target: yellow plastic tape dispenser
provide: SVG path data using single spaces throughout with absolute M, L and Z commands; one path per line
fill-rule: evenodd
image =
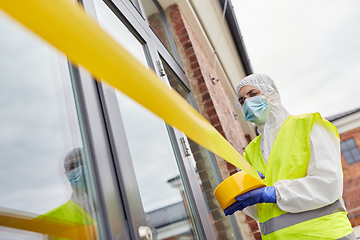
M 234 203 L 236 201 L 235 197 L 254 189 L 267 186 L 260 180 L 255 178 L 249 174 L 244 171 L 240 171 L 232 175 L 219 184 L 219 186 L 215 189 L 214 194 L 216 198 L 223 210 L 224 210 Z

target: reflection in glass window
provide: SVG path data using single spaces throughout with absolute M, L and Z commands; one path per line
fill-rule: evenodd
M 167 49 L 173 56 L 174 58 L 178 60 L 177 56 L 175 55 L 176 53 L 176 48 L 171 36 L 171 34 L 164 14 L 159 4 L 154 4 L 156 3 L 152 0 L 141 0 L 144 10 L 150 26 L 159 39 Z
M 353 138 L 343 141 L 340 143 L 341 147 L 341 151 L 347 163 L 350 164 L 360 161 L 360 154 L 358 146 L 357 146 L 355 141 L 354 138 Z
M 0 230 L 0 239 L 72 239 L 81 235 L 81 239 L 98 239 L 98 232 L 96 226 L 98 222 L 95 202 L 89 188 L 90 177 L 88 173 L 86 153 L 82 143 L 72 89 L 68 71 L 66 57 L 57 53 L 54 49 L 27 30 L 0 12 L 0 85 L 0 219 L 8 221 L 1 221 Z
M 208 150 L 189 139 L 188 138 L 189 145 L 192 153 L 192 157 L 188 157 L 188 159 L 193 166 L 198 176 L 200 188 L 202 190 L 214 231 L 217 235 L 217 239 L 235 239 L 236 234 L 234 230 L 238 226 L 234 223 L 232 226 L 231 218 L 225 216 L 218 202 L 213 195 L 215 189 L 222 180 L 216 170 L 215 161 L 212 155 Z M 190 92 L 186 88 L 172 71 L 170 67 L 164 62 L 163 63 L 167 78 L 172 88 L 178 92 L 181 96 L 191 104 Z M 224 228 L 219 228 L 215 226 L 221 225 L 227 226 Z
M 190 206 L 184 191 L 185 187 L 183 183 L 183 178 L 180 173 L 177 161 L 169 138 L 168 129 L 164 121 L 125 95 L 118 91 L 116 91 L 117 98 L 125 130 L 127 140 L 138 186 L 141 198 L 142 206 L 146 214 L 147 225 L 152 229 L 153 239 L 198 239 L 194 222 L 193 214 L 190 210 Z M 100 25 L 104 29 L 117 41 L 144 65 L 147 65 L 147 58 L 145 54 L 144 47 L 113 13 L 101 0 L 95 0 L 95 7 Z M 119 79 L 119 81 L 126 81 L 126 79 Z

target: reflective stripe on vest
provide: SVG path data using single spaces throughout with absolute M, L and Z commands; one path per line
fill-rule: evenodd
M 352 233 L 348 234 L 348 235 L 338 239 L 336 240 L 355 240 L 356 238 L 355 234 L 354 233 L 353 231 Z
M 271 233 L 296 224 L 327 215 L 338 212 L 346 212 L 345 206 L 343 200 L 341 199 L 334 202 L 334 203 L 318 209 L 297 213 L 286 213 L 277 217 L 271 219 L 263 223 L 259 223 L 261 229 L 262 235 L 266 235 Z

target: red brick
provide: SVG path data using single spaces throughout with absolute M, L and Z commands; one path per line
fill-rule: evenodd
M 210 109 L 214 108 L 213 102 L 211 101 L 209 101 L 205 103 L 204 104 L 205 109 Z
M 351 218 L 350 221 L 352 227 L 353 227 L 357 226 L 357 222 L 356 222 L 355 218 Z
M 161 26 L 157 26 L 153 27 L 151 26 L 153 31 L 158 35 L 161 31 L 162 33 L 162 29 Z
M 199 85 L 199 90 L 201 94 L 202 92 L 202 94 L 206 92 L 207 92 L 208 89 L 207 88 L 206 84 L 204 83 Z
M 183 36 L 188 33 L 187 32 L 186 28 L 183 28 L 181 29 L 177 31 L 176 30 L 176 35 L 179 37 Z
M 207 180 L 209 177 L 206 171 L 202 171 L 204 172 L 199 172 L 200 179 L 203 181 L 203 180 Z
M 210 123 L 214 126 L 218 125 L 219 123 L 220 125 L 220 121 L 217 115 L 211 118 L 210 119 Z
M 175 18 L 173 18 L 172 21 L 175 25 L 180 23 L 184 21 L 183 20 L 181 16 Z
M 198 69 L 193 72 L 193 77 L 198 77 L 202 75 L 201 69 Z
M 188 42 L 184 44 L 183 47 L 184 50 L 191 48 L 192 46 L 191 42 Z
M 234 167 L 231 171 L 229 168 L 229 172 L 231 176 L 232 175 L 236 173 L 237 173 L 237 169 L 235 168 Z
M 235 166 L 229 163 L 226 163 L 227 169 L 232 172 L 235 170 L 237 173 L 237 170 Z
M 256 221 L 251 221 L 253 222 L 248 222 L 248 226 L 250 227 L 251 232 L 257 232 L 259 230 L 258 225 Z
M 225 231 L 220 231 L 222 232 L 218 232 L 218 240 L 227 240 L 228 239 L 227 232 Z
M 196 164 L 197 169 L 200 171 L 206 169 L 206 165 L 205 165 L 204 161 L 197 161 Z
M 155 20 L 149 21 L 149 24 L 153 30 L 155 28 L 159 26 L 160 26 L 160 22 L 158 20 L 154 19 Z
M 358 225 L 360 224 L 360 216 L 358 216 L 355 218 L 355 222 L 357 226 Z
M 173 10 L 175 10 L 170 14 L 171 18 L 175 18 L 181 15 L 179 10 L 178 7 L 179 6 L 174 6 Z
M 191 68 L 195 70 L 195 69 L 199 68 L 199 63 L 197 62 L 195 62 L 191 64 Z
M 223 133 L 223 129 L 221 125 L 219 125 L 215 127 L 216 131 L 217 129 L 219 133 Z
M 197 61 L 197 59 L 196 55 L 194 55 L 190 57 L 189 58 L 190 63 L 192 63 L 196 61 Z
M 206 101 L 212 98 L 210 97 L 209 93 L 206 93 L 202 95 L 202 101 Z
M 254 233 L 253 235 L 255 239 L 256 240 L 261 240 L 262 239 L 261 234 L 260 232 L 256 232 L 258 233 Z
M 186 35 L 182 37 L 181 37 L 179 41 L 181 42 L 179 43 L 185 43 L 189 41 L 189 37 L 190 36 Z
M 200 84 L 205 82 L 203 76 L 202 76 L 198 78 L 197 79 L 197 83 Z
M 247 215 L 245 215 L 245 218 L 247 222 L 252 221 L 254 221 L 254 219 Z
M 194 54 L 194 49 L 192 48 L 188 48 L 190 49 L 185 50 L 185 55 L 189 57 L 190 56 Z
M 215 109 L 216 108 L 213 108 L 206 111 L 206 112 L 209 117 L 210 118 L 217 115 L 217 113 Z
M 185 23 L 182 22 L 178 23 L 175 27 L 174 26 L 175 30 L 179 30 L 183 28 L 184 28 L 184 24 Z
M 202 185 L 205 191 L 207 190 L 211 190 L 212 192 L 212 183 L 211 185 L 210 181 L 204 181 L 203 180 Z
M 215 227 L 218 231 L 225 230 L 225 227 L 222 221 L 219 221 L 215 223 Z
M 203 158 L 201 152 L 196 152 L 198 153 L 193 153 L 194 158 L 196 162 L 203 160 Z

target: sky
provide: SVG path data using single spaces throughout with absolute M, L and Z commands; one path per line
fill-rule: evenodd
M 267 74 L 274 80 L 279 90 L 283 105 L 292 114 L 300 114 L 308 112 L 320 112 L 323 117 L 328 117 L 360 107 L 360 1 L 356 0 L 301 0 L 286 1 L 282 0 L 231 0 L 234 8 L 244 40 L 245 46 L 254 72 Z

